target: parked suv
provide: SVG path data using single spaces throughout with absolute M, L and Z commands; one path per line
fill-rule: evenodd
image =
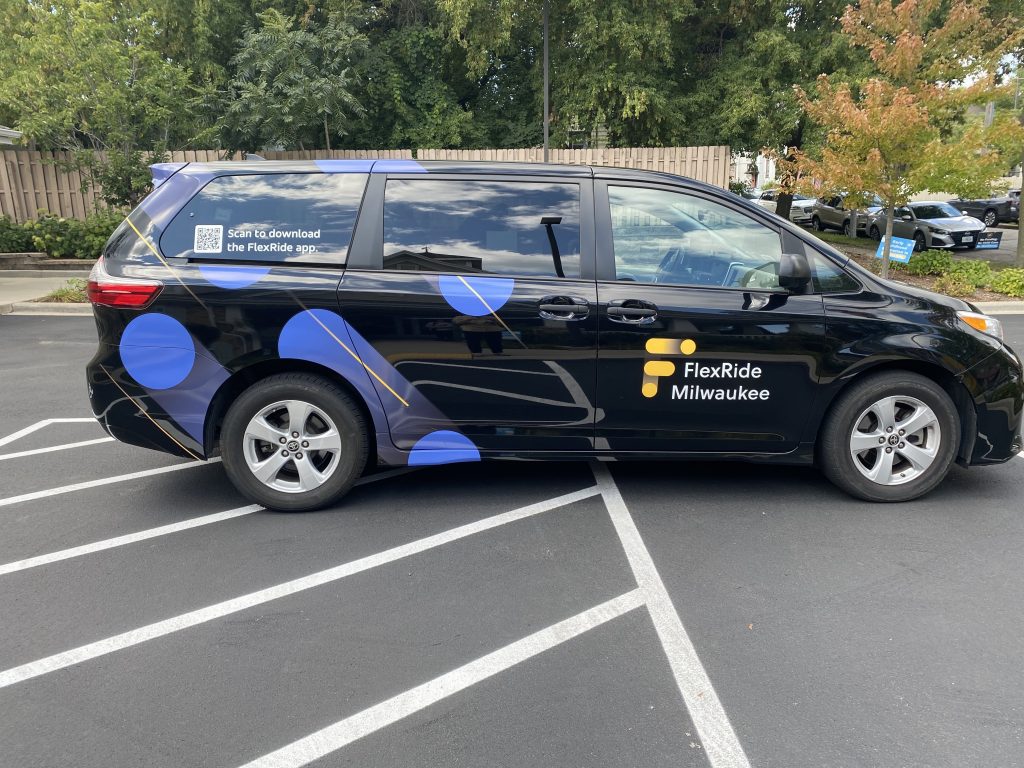
M 949 204 L 963 213 L 981 220 L 988 228 L 1004 222 L 1019 222 L 1019 190 L 1014 190 L 1009 194 L 1004 196 L 970 200 L 958 199 L 950 200 Z M 1015 197 L 1012 192 L 1016 192 Z
M 840 231 L 849 238 L 853 236 L 852 227 L 853 213 L 857 213 L 857 223 L 856 227 L 858 235 L 862 235 L 867 229 L 870 216 L 876 212 L 881 207 L 881 200 L 875 198 L 872 204 L 865 210 L 850 211 L 845 206 L 845 197 L 838 195 L 816 199 L 811 211 L 811 223 L 813 228 L 818 231 L 833 229 Z
M 963 301 L 880 280 L 806 232 L 721 189 L 667 174 L 620 169 L 534 164 L 475 164 L 379 160 L 155 165 L 156 188 L 112 235 L 88 283 L 100 340 L 86 373 L 93 414 L 119 440 L 199 460 L 221 454 L 226 472 L 242 494 L 272 509 L 301 510 L 332 504 L 373 464 L 421 466 L 486 459 L 746 459 L 784 464 L 817 464 L 838 486 L 863 499 L 891 502 L 913 498 L 935 488 L 955 460 L 965 465 L 1002 463 L 1020 451 L 1024 388 L 1020 360 L 1003 342 L 999 323 Z

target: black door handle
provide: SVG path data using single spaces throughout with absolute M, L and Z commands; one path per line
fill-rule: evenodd
M 542 318 L 549 320 L 576 321 L 584 319 L 589 315 L 589 303 L 583 298 L 567 296 L 546 296 L 539 301 L 539 313 Z
M 614 322 L 646 325 L 654 322 L 657 317 L 657 307 L 648 301 L 632 299 L 611 302 L 607 309 L 607 314 L 610 320 Z

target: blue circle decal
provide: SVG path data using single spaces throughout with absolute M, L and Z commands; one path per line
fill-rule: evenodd
M 127 372 L 142 386 L 156 390 L 168 389 L 181 383 L 192 370 L 196 356 L 194 343 L 190 334 L 180 322 L 166 315 L 150 312 L 134 318 L 124 330 L 120 343 L 120 355 Z
M 256 282 L 269 273 L 270 267 L 261 267 L 234 265 L 222 265 L 204 264 L 199 267 L 200 272 L 207 281 L 216 286 L 227 289 L 237 289 L 247 287 Z
M 514 289 L 515 281 L 509 278 L 503 278 L 454 275 L 441 275 L 438 279 L 438 287 L 444 298 L 456 311 L 469 316 L 485 316 L 499 310 L 509 299 Z
M 479 451 L 472 441 L 460 433 L 449 430 L 439 430 L 429 434 L 418 440 L 412 449 L 408 461 L 408 466 L 419 466 L 479 461 L 480 457 Z

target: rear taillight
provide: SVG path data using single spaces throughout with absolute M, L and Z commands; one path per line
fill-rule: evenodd
M 162 290 L 163 285 L 160 281 L 120 277 L 113 277 L 106 271 L 102 256 L 94 266 L 88 278 L 87 294 L 91 304 L 111 307 L 141 309 L 149 305 Z

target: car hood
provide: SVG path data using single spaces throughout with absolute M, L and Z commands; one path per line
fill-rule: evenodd
M 900 281 L 890 279 L 889 281 L 900 293 L 957 311 L 978 311 L 975 307 L 967 302 L 962 300 L 907 284 Z
M 983 222 L 973 217 L 967 216 L 962 216 L 958 217 L 949 217 L 930 219 L 920 219 L 930 225 L 955 231 L 964 231 L 984 229 L 985 226 Z

